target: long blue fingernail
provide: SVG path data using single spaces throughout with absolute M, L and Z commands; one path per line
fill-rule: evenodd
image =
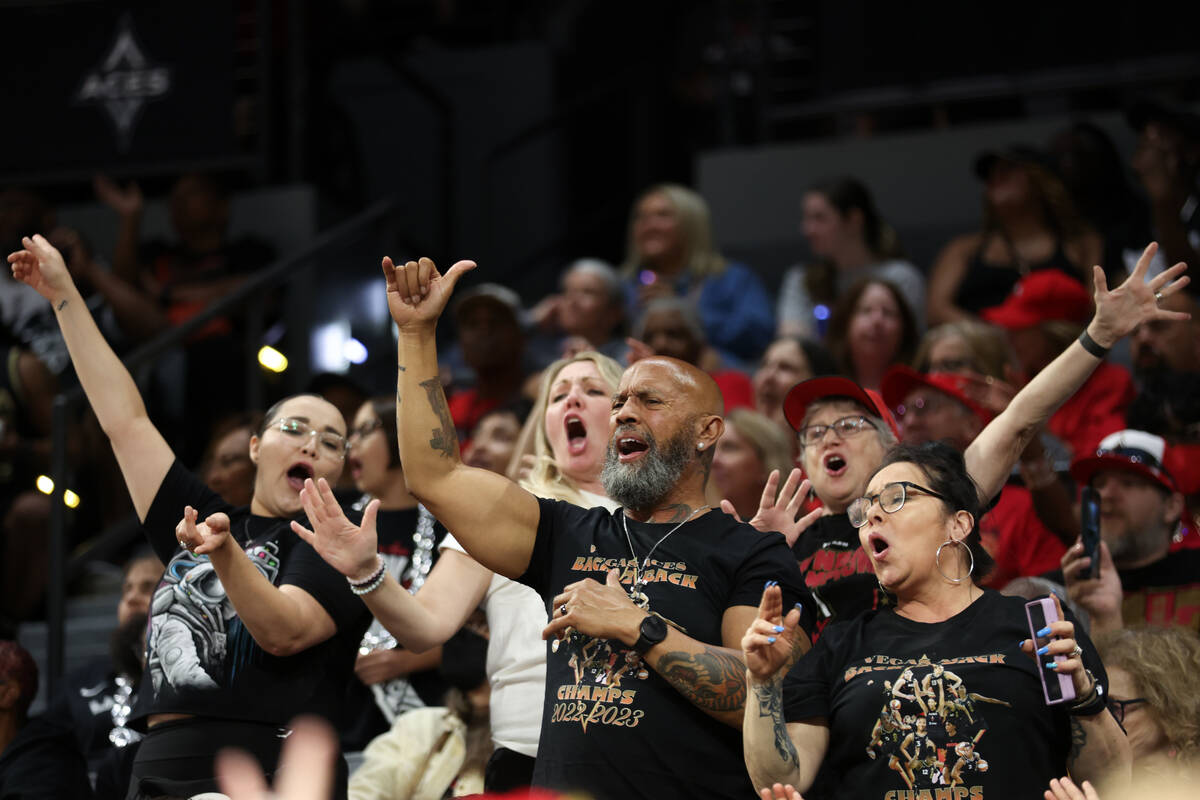
M 803 606 L 801 602 L 796 602 L 794 607 L 799 610 L 803 610 Z
M 772 644 L 776 642 L 776 637 L 768 637 L 768 643 Z
M 1026 640 L 1023 639 L 1018 642 L 1018 649 L 1022 648 Z
M 1038 655 L 1045 655 L 1048 651 L 1048 645 L 1046 645 L 1037 650 L 1036 653 Z
M 1052 662 L 1046 662 L 1046 668 L 1049 669 L 1056 669 L 1057 665 L 1057 662 L 1056 662 L 1050 661 Z
M 774 628 L 774 632 L 776 633 L 780 633 L 784 631 L 784 627 L 782 626 L 775 626 Z
M 1050 634 L 1050 628 L 1051 627 L 1047 626 L 1038 631 L 1036 635 L 1038 637 L 1042 637 L 1046 636 Z

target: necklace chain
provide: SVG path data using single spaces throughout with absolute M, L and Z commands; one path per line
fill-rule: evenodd
M 701 513 L 709 509 L 710 505 L 705 505 L 696 509 L 685 519 L 673 527 L 652 546 L 639 567 L 638 559 L 627 524 L 627 516 L 622 510 L 622 523 L 627 543 L 633 559 L 634 579 L 633 583 L 629 590 L 630 598 L 638 605 L 643 608 L 648 607 L 649 600 L 642 590 L 645 585 L 645 573 L 652 556 L 659 546 L 670 536 L 680 528 Z

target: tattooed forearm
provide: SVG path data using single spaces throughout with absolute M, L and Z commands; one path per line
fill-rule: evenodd
M 68 300 L 64 298 L 60 302 L 57 307 L 57 311 L 62 311 L 68 304 Z
M 1067 760 L 1068 765 L 1070 768 L 1079 757 L 1082 750 L 1087 744 L 1087 732 L 1077 716 L 1070 716 L 1070 723 L 1071 745 L 1068 753 Z
M 776 755 L 789 768 L 799 768 L 799 758 L 795 747 L 787 731 L 782 709 L 782 693 L 780 683 L 778 681 L 768 684 L 758 684 L 754 686 L 754 693 L 758 704 L 759 718 L 769 718 L 772 722 L 773 738 Z
M 418 384 L 425 389 L 429 403 L 439 419 L 441 426 L 432 430 L 429 443 L 432 448 L 448 458 L 456 457 L 458 453 L 458 443 L 454 425 L 440 382 L 437 378 L 432 378 Z
M 747 694 L 744 663 L 738 655 L 717 647 L 705 646 L 699 654 L 681 651 L 668 652 L 659 659 L 655 667 L 657 672 L 688 700 L 702 710 L 717 713 L 741 711 L 744 707 Z

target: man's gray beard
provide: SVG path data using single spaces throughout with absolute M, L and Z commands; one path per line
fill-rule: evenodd
M 1104 538 L 1115 566 L 1121 568 L 1126 565 L 1139 563 L 1162 549 L 1170 541 L 1171 529 L 1166 529 L 1156 520 L 1143 523 L 1140 527 L 1127 529 L 1124 535 L 1116 540 Z
M 627 465 L 620 462 L 615 445 L 616 436 L 610 440 L 601 474 L 601 479 L 607 496 L 626 508 L 642 511 L 657 508 L 663 500 L 679 481 L 691 458 L 690 440 L 685 432 L 668 441 L 660 451 L 653 438 L 647 438 L 648 451 L 636 462 Z

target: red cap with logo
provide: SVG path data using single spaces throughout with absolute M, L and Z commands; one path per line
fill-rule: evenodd
M 932 389 L 947 395 L 966 406 L 986 425 L 994 415 L 968 395 L 967 387 L 971 382 L 970 376 L 954 373 L 937 373 L 923 374 L 903 365 L 895 365 L 883 377 L 881 384 L 882 396 L 890 409 L 895 409 L 898 415 L 903 415 L 902 404 L 906 397 L 915 389 L 923 387 Z
M 1054 321 L 1064 321 L 1082 323 L 1089 319 L 1091 308 L 1091 300 L 1084 285 L 1078 280 L 1057 269 L 1048 269 L 1031 273 L 1020 280 L 1002 304 L 982 310 L 980 316 L 985 320 L 1004 328 L 1013 330 L 1033 327 L 1043 322 Z
M 784 401 L 783 408 L 785 416 L 792 428 L 798 432 L 803 423 L 808 406 L 814 401 L 827 398 L 844 397 L 861 405 L 869 412 L 882 419 L 896 436 L 900 435 L 898 425 L 884 400 L 877 391 L 864 389 L 850 379 L 838 376 L 826 376 L 809 379 L 797 384 L 790 389 Z

